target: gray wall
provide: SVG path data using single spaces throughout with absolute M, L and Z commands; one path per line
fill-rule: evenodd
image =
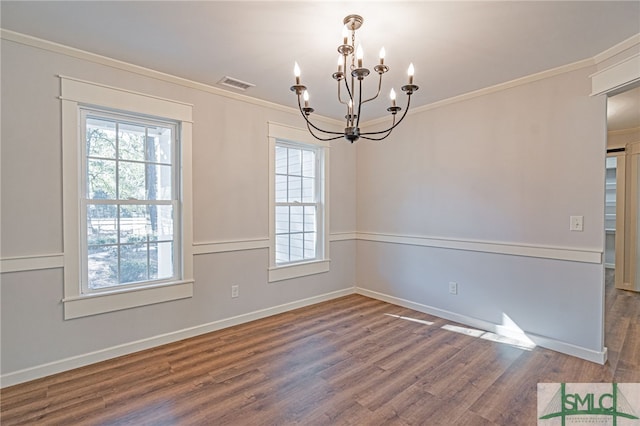
M 60 83 L 59 74 L 193 104 L 193 212 L 194 244 L 254 240 L 265 241 L 268 237 L 268 154 L 267 121 L 300 126 L 298 111 L 237 100 L 128 71 L 2 39 L 1 214 L 2 260 L 25 256 L 58 255 L 63 252 Z M 355 284 L 355 240 L 331 242 L 331 269 L 329 273 L 273 283 L 267 283 L 268 252 L 266 248 L 195 255 L 194 263 L 195 286 L 193 298 L 65 321 L 63 317 L 63 272 L 61 268 L 3 273 L 1 277 L 1 371 L 3 375 L 105 350 L 139 341 L 333 293 L 340 290 L 352 291 Z M 355 150 L 349 144 L 337 143 L 331 150 L 331 233 L 353 233 L 355 229 Z M 240 298 L 231 299 L 230 286 L 240 285 Z
M 390 297 L 410 301 L 428 310 L 473 324 L 501 326 L 512 321 L 521 329 L 547 344 L 573 345 L 597 353 L 602 351 L 603 270 L 598 258 L 603 247 L 604 169 L 606 131 L 605 97 L 590 97 L 590 75 L 595 67 L 587 67 L 413 114 L 385 144 L 358 144 L 357 229 L 379 241 L 357 241 L 358 286 Z M 584 216 L 584 232 L 569 231 L 570 215 Z M 563 254 L 589 252 L 592 261 L 568 261 Z M 448 294 L 449 281 L 458 282 L 459 295 Z M 560 248 L 563 255 L 556 258 L 554 250 Z

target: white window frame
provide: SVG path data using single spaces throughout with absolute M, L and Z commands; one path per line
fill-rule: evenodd
M 269 283 L 303 276 L 328 272 L 330 263 L 329 254 L 329 168 L 329 153 L 330 143 L 317 140 L 304 130 L 276 123 L 268 122 L 269 151 L 269 263 L 268 276 Z M 319 176 L 317 184 L 319 191 L 319 207 L 321 211 L 317 212 L 317 248 L 315 260 L 295 262 L 283 264 L 276 264 L 275 237 L 275 212 L 276 208 L 275 185 L 275 156 L 276 146 L 279 142 L 291 147 L 306 149 L 311 148 L 315 150 L 318 163 L 318 171 Z
M 64 76 L 60 76 L 61 82 L 63 157 L 64 282 L 64 320 L 185 298 L 193 297 L 192 193 L 191 149 L 192 129 L 192 105 Z M 174 223 L 181 237 L 181 278 L 173 281 L 115 288 L 104 291 L 87 293 L 82 291 L 81 277 L 84 260 L 82 245 L 83 222 L 81 204 L 83 146 L 86 142 L 82 130 L 80 109 L 83 107 L 134 114 L 178 122 L 179 162 L 174 165 L 180 168 L 181 223 Z

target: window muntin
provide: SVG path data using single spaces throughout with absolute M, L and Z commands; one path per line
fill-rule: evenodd
M 322 221 L 321 176 L 319 164 L 320 156 L 317 147 L 311 147 L 300 144 L 294 144 L 277 141 L 275 148 L 275 264 L 281 265 L 318 259 L 320 252 L 318 235 L 323 231 L 318 227 Z
M 123 115 L 88 109 L 81 109 L 81 120 L 85 138 L 83 146 L 81 202 L 82 238 L 82 292 L 86 293 L 174 281 L 181 278 L 179 225 L 180 212 L 179 193 L 179 169 L 175 163 L 178 156 L 177 123 L 152 120 L 133 115 Z

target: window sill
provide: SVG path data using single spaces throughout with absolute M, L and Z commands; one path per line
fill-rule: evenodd
M 268 281 L 272 282 L 285 280 L 315 274 L 324 273 L 329 271 L 330 260 L 328 259 L 323 260 L 279 266 L 270 267 L 268 272 L 269 276 Z
M 87 295 L 80 295 L 63 299 L 65 320 L 93 315 L 120 310 L 143 306 L 180 299 L 189 298 L 193 296 L 193 280 L 179 281 L 172 283 L 151 287 L 147 287 L 123 290 L 105 293 L 98 293 Z

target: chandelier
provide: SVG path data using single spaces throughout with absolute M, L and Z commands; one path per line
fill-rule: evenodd
M 355 47 L 355 32 L 363 25 L 363 18 L 358 15 L 349 15 L 343 19 L 343 43 L 336 48 L 339 52 L 337 70 L 332 76 L 337 82 L 338 89 L 337 94 L 338 102 L 346 106 L 345 125 L 344 132 L 329 131 L 321 129 L 310 121 L 310 116 L 315 110 L 309 106 L 309 95 L 306 86 L 301 84 L 300 69 L 296 61 L 294 69 L 295 83 L 290 89 L 297 94 L 298 104 L 301 115 L 305 119 L 308 129 L 312 136 L 325 142 L 343 137 L 352 143 L 361 138 L 371 140 L 382 140 L 389 136 L 394 128 L 400 124 L 408 112 L 411 96 L 419 87 L 413 84 L 414 68 L 412 63 L 408 69 L 408 84 L 400 87 L 407 95 L 407 105 L 400 119 L 396 123 L 396 114 L 403 109 L 396 105 L 396 95 L 393 87 L 390 92 L 391 105 L 386 109 L 392 115 L 392 123 L 387 129 L 379 131 L 361 132 L 359 126 L 361 115 L 362 105 L 375 99 L 379 96 L 382 84 L 382 77 L 390 68 L 384 64 L 385 51 L 383 47 L 380 51 L 379 62 L 373 69 L 379 76 L 377 91 L 374 97 L 363 100 L 362 85 L 363 80 L 370 74 L 370 70 L 363 67 L 363 51 L 361 46 Z M 349 30 L 352 34 L 349 42 Z M 343 90 L 346 94 L 343 100 Z

